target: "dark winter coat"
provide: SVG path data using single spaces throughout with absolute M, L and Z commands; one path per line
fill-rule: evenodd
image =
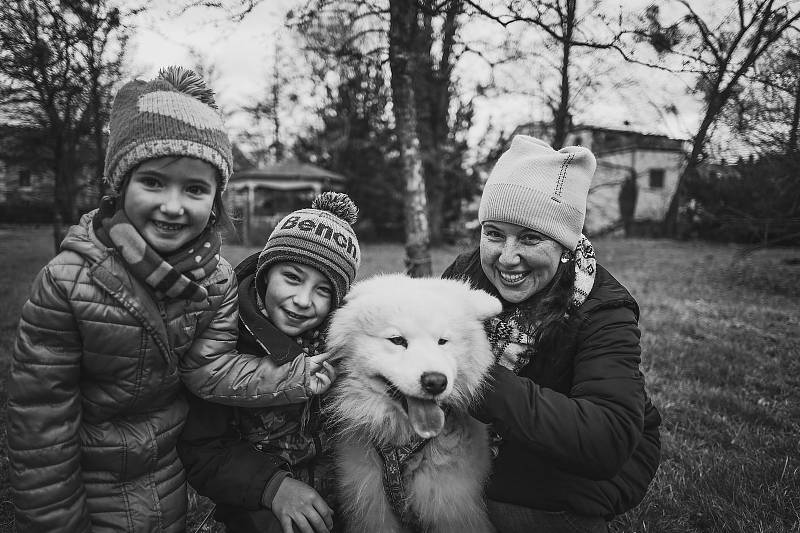
M 261 400 L 259 359 L 239 357 L 235 350 L 237 335 L 237 290 L 231 266 L 222 258 L 215 271 L 199 282 L 209 292 L 206 301 L 161 299 L 129 273 L 117 250 L 104 246 L 93 233 L 91 213 L 70 229 L 59 254 L 43 268 L 33 283 L 30 296 L 23 308 L 8 383 L 8 439 L 11 488 L 17 510 L 16 523 L 18 532 L 77 532 L 90 531 L 183 532 L 185 528 L 186 496 L 185 474 L 175 448 L 188 408 L 181 382 L 201 396 L 244 405 Z
M 231 507 L 254 511 L 260 508 L 265 489 L 270 486 L 265 498 L 270 502 L 280 483 L 297 461 L 291 457 L 283 457 L 267 443 L 271 437 L 298 449 L 301 462 L 310 460 L 315 454 L 316 444 L 300 437 L 299 425 L 304 406 L 311 397 L 307 360 L 299 345 L 272 325 L 256 307 L 253 279 L 255 273 L 258 254 L 254 254 L 242 262 L 236 269 L 240 292 L 239 351 L 254 354 L 273 364 L 273 372 L 266 377 L 274 390 L 274 401 L 267 407 L 255 409 L 236 409 L 192 398 L 189 417 L 178 447 L 180 456 L 186 466 L 189 482 L 199 493 L 212 499 L 226 513 L 236 512 Z M 265 382 L 262 387 L 269 388 Z
M 648 398 L 640 366 L 639 308 L 630 293 L 599 264 L 593 288 L 585 302 L 569 316 L 564 332 L 549 351 L 538 350 L 532 361 L 518 375 L 497 364 L 490 375 L 492 384 L 474 415 L 492 426 L 503 439 L 487 489 L 487 498 L 547 511 L 570 511 L 578 514 L 610 518 L 631 509 L 641 501 L 657 469 L 660 458 L 659 414 Z M 479 252 L 460 255 L 445 272 L 444 277 L 466 277 L 478 286 L 492 288 L 480 269 Z

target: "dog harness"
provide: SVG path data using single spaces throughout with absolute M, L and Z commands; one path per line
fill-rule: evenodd
M 412 441 L 402 446 L 394 446 L 387 444 L 380 445 L 374 442 L 373 445 L 383 461 L 383 482 L 385 494 L 393 511 L 398 517 L 403 525 L 413 533 L 421 533 L 422 529 L 420 519 L 416 514 L 406 503 L 406 493 L 403 481 L 403 475 L 408 459 L 422 449 L 431 440 L 415 437 Z

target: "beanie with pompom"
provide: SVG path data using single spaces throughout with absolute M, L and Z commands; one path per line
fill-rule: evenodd
M 120 193 L 126 175 L 144 161 L 164 157 L 194 157 L 207 162 L 219 170 L 217 180 L 220 192 L 224 191 L 232 171 L 233 160 L 230 142 L 226 133 L 221 115 L 216 106 L 213 93 L 199 76 L 191 70 L 175 66 L 160 69 L 158 76 L 151 81 L 135 80 L 124 85 L 116 95 L 111 109 L 108 144 L 104 172 L 105 179 L 115 193 Z
M 316 197 L 309 208 L 294 211 L 280 221 L 270 235 L 258 259 L 255 281 L 257 293 L 263 298 L 266 291 L 266 274 L 272 265 L 282 262 L 295 262 L 316 268 L 329 280 L 334 290 L 332 303 L 334 308 L 338 307 L 354 281 L 361 259 L 359 243 L 352 226 L 357 221 L 358 209 L 349 197 L 343 193 L 325 192 Z

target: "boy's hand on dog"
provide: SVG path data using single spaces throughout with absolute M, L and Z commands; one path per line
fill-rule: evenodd
M 327 360 L 331 354 L 330 352 L 324 352 L 308 358 L 310 365 L 310 374 L 309 385 L 314 395 L 320 395 L 326 392 L 335 380 L 337 376 L 335 369 Z
M 333 526 L 333 512 L 318 493 L 309 485 L 290 477 L 286 477 L 281 483 L 273 499 L 271 509 L 280 521 L 283 533 L 293 533 L 297 531 L 304 533 L 328 533 Z

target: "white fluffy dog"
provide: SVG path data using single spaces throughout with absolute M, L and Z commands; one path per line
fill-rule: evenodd
M 418 531 L 431 532 L 475 532 L 494 531 L 487 517 L 482 488 L 491 467 L 486 427 L 468 415 L 465 408 L 478 399 L 487 372 L 494 360 L 481 322 L 501 312 L 499 300 L 460 281 L 427 278 L 413 279 L 404 275 L 381 275 L 356 284 L 332 319 L 327 341 L 341 372 L 333 390 L 328 412 L 336 430 L 335 444 L 338 495 L 347 532 L 381 533 Z

